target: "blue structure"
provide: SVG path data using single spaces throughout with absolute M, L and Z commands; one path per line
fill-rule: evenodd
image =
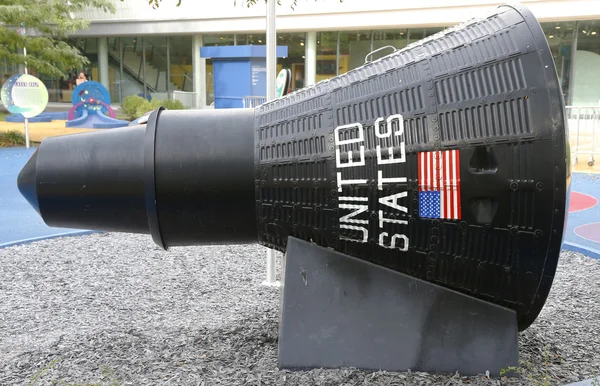
M 54 120 L 67 120 L 68 112 L 43 112 L 36 116 L 28 119 L 29 123 L 36 122 L 50 122 Z M 24 115 L 20 114 L 13 114 L 6 117 L 6 122 L 13 122 L 11 123 L 20 122 L 20 123 L 24 122 Z
M 200 56 L 204 58 L 211 58 L 213 63 L 214 97 L 215 108 L 243 108 L 243 98 L 249 96 L 266 96 L 266 46 L 246 45 L 236 46 L 213 46 L 201 48 Z M 288 52 L 287 46 L 277 46 L 276 53 L 278 58 L 287 56 Z
M 66 127 L 85 128 L 115 128 L 127 126 L 130 122 L 116 119 L 116 115 L 110 106 L 111 101 L 109 92 L 101 83 L 93 81 L 87 81 L 77 86 L 73 91 L 72 96 L 72 107 L 69 111 L 67 117 Z M 109 113 L 109 116 L 104 115 Z

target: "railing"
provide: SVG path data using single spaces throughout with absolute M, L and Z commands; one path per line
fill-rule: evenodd
M 122 66 L 124 72 L 128 74 L 143 85 L 145 84 L 149 92 L 154 92 L 157 90 L 151 86 L 144 78 L 143 74 L 141 74 L 141 63 L 140 68 L 137 72 L 127 65 L 125 63 L 120 56 L 118 52 L 114 53 L 109 51 L 109 60 L 112 59 L 113 63 L 117 66 Z M 140 64 L 142 60 L 140 57 Z
M 188 92 L 176 90 L 174 90 L 172 96 L 173 94 L 173 100 L 179 100 L 184 106 L 184 107 L 192 109 L 196 107 L 196 97 L 197 97 L 196 93 L 192 92 Z
M 595 162 L 594 155 L 600 155 L 600 106 L 567 106 L 566 110 L 569 128 L 569 138 L 571 146 L 572 165 L 578 164 L 578 155 L 583 154 L 589 155 L 588 166 L 593 166 Z
M 170 71 L 163 71 L 157 66 L 157 62 L 167 65 L 168 61 L 166 57 L 153 45 L 144 46 L 144 49 L 150 53 L 146 55 L 146 65 L 156 69 L 156 79 L 148 79 L 148 74 L 145 74 L 144 67 L 144 60 L 137 48 L 137 41 L 132 45 L 123 44 L 123 54 L 128 52 L 136 54 L 139 59 L 139 65 L 137 71 L 126 65 L 119 52 L 120 48 L 117 44 L 113 44 L 112 51 L 108 54 L 119 66 L 122 65 L 124 70 L 131 76 L 143 85 L 145 84 L 149 92 L 158 92 L 160 89 L 159 83 L 161 79 L 161 73 L 165 73 L 165 79 L 167 83 L 172 83 L 168 75 Z M 188 71 L 182 65 L 175 64 L 179 69 L 183 70 L 183 74 L 177 74 L 173 76 L 183 76 L 181 87 L 184 91 L 187 84 L 193 84 L 193 79 L 188 75 Z M 164 88 L 166 92 L 167 87 Z
M 245 96 L 247 97 L 243 97 L 243 107 L 246 108 L 253 108 L 257 107 L 266 102 L 266 97 L 260 96 Z

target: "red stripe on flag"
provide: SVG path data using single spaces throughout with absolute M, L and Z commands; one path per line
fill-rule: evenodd
M 427 178 L 426 183 L 427 191 L 431 191 L 431 162 L 432 158 L 431 156 L 431 152 L 428 152 L 426 153 L 427 157 L 427 168 L 426 166 L 427 174 Z
M 457 194 L 457 189 L 456 168 L 456 159 L 457 151 L 453 150 L 451 154 L 452 160 L 452 176 L 453 184 L 452 188 L 453 192 L 453 199 L 452 203 L 453 213 L 453 219 L 458 219 L 459 215 L 457 209 L 457 200 L 458 202 Z
M 461 213 L 462 213 L 461 207 L 460 182 L 460 151 L 457 150 L 456 153 L 455 166 L 456 164 L 456 186 L 457 206 L 458 210 L 457 211 L 457 219 L 462 219 Z
M 419 179 L 418 183 L 419 185 L 419 191 L 423 191 L 424 179 L 424 153 L 419 153 L 418 163 Z
M 438 168 L 438 176 L 440 196 L 440 217 L 443 218 L 446 216 L 446 212 L 444 202 L 446 194 L 444 190 L 445 188 L 444 174 L 443 170 L 444 166 L 444 161 L 443 156 L 445 152 L 439 151 L 435 153 L 437 154 L 439 163 Z
M 452 218 L 452 213 L 451 206 L 449 205 L 452 199 L 451 183 L 450 178 L 450 165 L 449 154 L 448 150 L 443 152 L 444 162 L 444 179 L 446 184 L 445 191 L 445 199 L 443 203 L 445 210 L 445 214 L 444 218 Z

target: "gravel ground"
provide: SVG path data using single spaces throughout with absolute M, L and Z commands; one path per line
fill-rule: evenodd
M 370 385 L 563 385 L 600 374 L 600 335 L 597 331 L 600 317 L 600 262 L 576 253 L 564 252 L 549 301 L 534 325 L 520 335 L 520 352 L 523 363 L 520 378 L 488 379 L 484 377 L 462 377 L 458 374 L 437 376 L 420 373 L 363 372 L 353 369 L 293 372 L 277 370 L 277 348 L 279 289 L 259 285 L 264 278 L 264 248 L 259 246 L 217 246 L 173 249 L 166 252 L 155 247 L 149 236 L 117 234 L 95 234 L 43 241 L 0 250 L 0 385 Z

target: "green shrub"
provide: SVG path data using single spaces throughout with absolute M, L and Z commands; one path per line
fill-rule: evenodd
M 182 102 L 178 100 L 164 100 L 163 103 L 163 105 L 166 109 L 171 110 L 181 110 L 185 109 L 185 108 Z
M 0 132 L 0 147 L 5 147 L 22 146 L 26 145 L 26 140 L 25 135 L 18 131 L 8 131 L 6 132 Z
M 140 117 L 146 113 L 157 109 L 162 106 L 169 110 L 181 110 L 185 108 L 181 102 L 177 100 L 169 100 L 167 99 L 163 100 L 153 99 L 150 101 L 144 98 L 137 96 L 129 96 L 124 99 L 121 108 L 122 113 L 126 115 L 133 120 Z
M 120 106 L 122 113 L 127 116 L 132 120 L 137 118 L 137 110 L 144 102 L 148 102 L 145 98 L 135 95 L 131 96 L 126 96 Z

